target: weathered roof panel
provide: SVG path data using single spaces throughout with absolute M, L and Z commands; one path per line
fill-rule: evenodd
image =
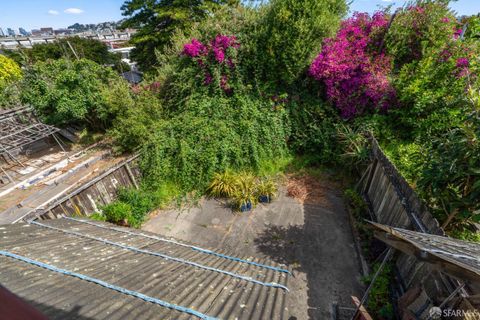
M 456 277 L 480 282 L 480 244 L 438 235 L 424 233 L 393 227 L 371 222 L 376 229 L 376 237 L 395 248 L 400 250 L 408 254 L 413 255 L 422 260 L 439 266 L 446 272 Z
M 20 224 L 0 226 L 0 249 L 40 262 L 104 281 L 110 284 L 198 311 L 211 317 L 248 319 L 283 318 L 285 297 L 288 293 L 280 288 L 266 286 L 222 273 L 171 260 L 118 247 L 92 238 L 96 237 L 130 247 L 135 247 L 147 251 L 152 251 L 193 262 L 199 265 L 226 271 L 253 279 L 259 282 L 287 285 L 287 273 L 228 259 L 196 250 L 189 247 L 132 234 L 128 234 L 66 219 L 40 221 L 44 225 L 61 229 L 55 230 L 36 225 Z M 0 283 L 15 294 L 32 303 L 51 318 L 64 318 L 68 315 L 96 319 L 131 319 L 135 318 L 188 319 L 193 317 L 101 286 L 97 284 L 55 272 L 11 258 L 0 256 Z M 260 261 L 250 257 L 242 257 L 259 263 L 275 265 L 267 261 Z M 91 237 L 87 238 L 67 233 L 72 231 Z M 100 224 L 106 226 L 112 226 L 105 223 Z

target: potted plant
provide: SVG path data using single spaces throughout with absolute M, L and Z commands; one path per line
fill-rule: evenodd
M 233 198 L 236 205 L 241 212 L 245 212 L 249 211 L 253 208 L 256 203 L 257 198 L 255 192 L 255 178 L 252 174 L 243 172 L 238 175 L 236 186 L 237 190 Z
M 207 190 L 208 194 L 213 197 L 223 197 L 228 198 L 232 197 L 236 193 L 237 185 L 237 178 L 231 171 L 227 170 L 223 173 L 216 173 L 213 178 Z
M 257 184 L 256 188 L 256 192 L 259 202 L 264 203 L 269 203 L 276 195 L 277 191 L 277 187 L 275 183 L 271 180 L 262 180 Z

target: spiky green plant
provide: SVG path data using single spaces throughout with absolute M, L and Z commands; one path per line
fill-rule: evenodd
M 207 190 L 208 194 L 213 197 L 227 197 L 227 198 L 231 197 L 235 194 L 237 187 L 237 179 L 236 175 L 229 170 L 224 171 L 226 172 L 220 173 L 216 173 L 213 178 Z
M 250 202 L 253 208 L 257 202 L 256 192 L 256 177 L 252 174 L 248 172 L 242 172 L 237 175 L 236 182 L 236 190 L 233 196 L 234 202 L 239 209 L 244 205 Z
M 257 185 L 256 186 L 256 193 L 257 197 L 263 196 L 267 196 L 270 200 L 276 196 L 278 189 L 276 184 L 273 180 L 269 179 L 261 179 Z

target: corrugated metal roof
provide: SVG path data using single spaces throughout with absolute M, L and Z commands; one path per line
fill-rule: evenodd
M 171 303 L 198 311 L 209 316 L 224 319 L 283 319 L 287 292 L 280 288 L 269 287 L 213 271 L 108 244 L 91 238 L 96 237 L 127 246 L 160 253 L 193 262 L 211 268 L 216 268 L 247 277 L 266 283 L 276 283 L 287 286 L 288 274 L 265 268 L 228 259 L 194 250 L 188 247 L 141 236 L 98 227 L 76 221 L 57 219 L 40 223 L 67 231 L 72 231 L 91 237 L 87 238 L 35 225 L 21 224 L 0 226 L 0 249 L 47 264 L 104 281 L 116 286 L 131 290 Z M 101 286 L 97 284 L 41 268 L 12 258 L 0 256 L 0 283 L 14 293 L 31 303 L 50 318 L 111 319 L 189 319 L 193 316 L 157 305 Z M 275 266 L 273 262 L 244 257 L 263 264 Z

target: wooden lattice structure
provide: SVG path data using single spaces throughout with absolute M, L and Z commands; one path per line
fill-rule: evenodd
M 7 154 L 12 157 L 11 150 L 19 149 L 32 143 L 47 137 L 59 131 L 59 129 L 39 122 L 29 108 L 23 107 L 21 108 L 7 110 L 0 113 L 0 154 L 9 153 Z

